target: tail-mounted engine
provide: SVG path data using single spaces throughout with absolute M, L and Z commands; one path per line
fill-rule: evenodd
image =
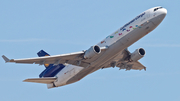
M 142 58 L 142 56 L 143 58 L 145 54 L 145 50 L 142 48 L 138 48 L 140 49 L 136 49 L 132 54 L 131 52 L 130 59 L 132 61 L 136 61 Z
M 89 59 L 101 53 L 101 50 L 99 46 L 97 45 L 93 45 L 95 46 L 91 46 L 88 50 L 85 51 L 84 57 L 85 59 Z

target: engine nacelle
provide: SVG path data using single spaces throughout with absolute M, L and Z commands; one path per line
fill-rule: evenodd
M 132 53 L 131 54 L 130 60 L 132 61 L 136 61 L 142 58 L 142 56 L 143 58 L 145 54 L 145 50 L 142 48 L 138 48 L 140 49 L 137 49 Z
M 86 59 L 89 59 L 101 53 L 101 50 L 99 46 L 97 45 L 93 45 L 95 46 L 91 46 L 88 50 L 87 49 L 84 55 L 85 60 Z

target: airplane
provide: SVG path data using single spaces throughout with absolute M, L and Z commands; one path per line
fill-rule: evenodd
M 45 66 L 45 70 L 39 75 L 39 78 L 32 78 L 24 80 L 24 82 L 30 82 L 47 84 L 47 88 L 55 88 L 61 86 L 62 86 L 76 82 L 80 80 L 89 74 L 100 69 L 108 68 L 113 67 L 118 67 L 119 69 L 132 70 L 130 69 L 137 70 L 142 70 L 142 69 L 146 70 L 146 67 L 139 62 L 138 60 L 145 56 L 145 51 L 142 47 L 137 49 L 132 53 L 130 53 L 127 48 L 134 43 L 153 30 L 162 22 L 165 17 L 167 13 L 166 9 L 162 7 L 154 7 L 152 8 L 147 10 L 143 12 L 142 13 L 108 36 L 103 40 L 102 41 L 86 50 L 81 51 L 67 54 L 55 55 L 51 56 L 43 50 L 42 50 L 37 53 L 39 57 L 32 58 L 18 59 L 10 59 L 3 55 L 2 58 L 7 62 L 19 63 L 34 64 L 44 65 Z

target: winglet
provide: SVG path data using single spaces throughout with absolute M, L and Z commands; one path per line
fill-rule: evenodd
M 145 72 L 146 71 L 146 67 L 144 67 Z
M 3 55 L 2 57 L 5 61 L 6 63 L 10 61 L 11 60 L 7 58 L 7 57 Z

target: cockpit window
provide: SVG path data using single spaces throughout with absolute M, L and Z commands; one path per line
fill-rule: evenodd
M 164 7 L 157 7 L 159 8 L 155 8 L 154 11 L 158 11 L 156 10 L 160 9 Z
M 158 9 L 159 8 L 155 8 L 154 11 L 157 11 Z

